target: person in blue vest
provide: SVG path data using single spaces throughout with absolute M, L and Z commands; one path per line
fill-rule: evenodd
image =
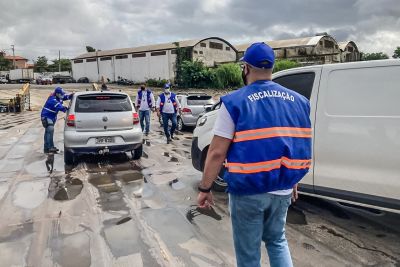
M 63 101 L 70 100 L 74 94 L 66 94 L 61 87 L 57 87 L 53 93 L 49 96 L 41 112 L 41 118 L 42 124 L 45 129 L 44 138 L 44 153 L 56 153 L 60 150 L 54 146 L 53 135 L 54 137 L 54 126 L 56 122 L 58 112 L 61 111 L 65 113 L 68 109 L 67 107 L 63 106 Z
M 150 89 L 146 88 L 145 84 L 142 84 L 137 94 L 135 103 L 136 107 L 136 108 L 139 112 L 140 123 L 142 131 L 143 133 L 143 130 L 146 136 L 149 134 L 150 128 L 150 112 L 155 110 L 155 100 L 154 95 Z
M 225 179 L 228 185 L 234 245 L 236 254 L 237 266 L 260 266 L 260 253 L 261 241 L 265 242 L 271 266 L 293 266 L 289 249 L 285 234 L 285 226 L 288 207 L 297 197 L 297 184 L 307 173 L 311 165 L 311 144 L 312 132 L 310 118 L 310 105 L 308 100 L 303 96 L 272 81 L 272 71 L 275 59 L 273 49 L 264 43 L 254 43 L 246 51 L 243 58 L 242 75 L 245 86 L 221 98 L 222 102 L 214 128 L 214 136 L 209 148 L 202 180 L 199 185 L 198 204 L 200 208 L 210 208 L 213 203 L 211 187 L 224 162 L 226 170 Z
M 170 83 L 166 83 L 164 87 L 164 92 L 158 97 L 156 105 L 158 118 L 161 116 L 163 123 L 164 132 L 167 139 L 167 145 L 174 139 L 174 134 L 177 124 L 177 114 L 181 112 L 181 107 L 179 102 L 175 94 L 170 91 L 170 87 L 171 87 Z M 171 121 L 172 126 L 169 130 L 169 121 Z

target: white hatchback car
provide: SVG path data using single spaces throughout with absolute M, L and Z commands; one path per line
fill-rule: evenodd
M 66 164 L 73 164 L 78 154 L 102 154 L 126 152 L 131 151 L 133 160 L 139 159 L 142 155 L 142 143 L 143 137 L 139 121 L 139 117 L 128 95 L 120 92 L 108 92 L 87 91 L 75 93 L 70 102 L 69 110 L 66 115 L 64 134 L 64 160 Z

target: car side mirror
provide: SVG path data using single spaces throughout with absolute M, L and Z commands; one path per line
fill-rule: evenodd
M 212 111 L 212 105 L 211 107 L 209 106 L 205 108 L 205 111 L 208 112 Z

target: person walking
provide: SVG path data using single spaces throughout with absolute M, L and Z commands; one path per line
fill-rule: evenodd
M 140 89 L 137 94 L 135 104 L 136 107 L 139 112 L 140 123 L 142 131 L 143 132 L 144 130 L 145 135 L 148 136 L 150 129 L 150 114 L 153 109 L 154 111 L 155 101 L 154 94 L 152 93 L 150 89 L 146 88 L 145 84 L 140 85 Z
M 167 145 L 174 139 L 174 134 L 177 124 L 177 113 L 181 114 L 181 107 L 179 102 L 175 94 L 170 91 L 170 85 L 168 82 L 164 87 L 164 92 L 158 97 L 156 105 L 157 113 L 158 117 L 161 116 L 163 124 L 164 132 L 167 139 Z M 171 129 L 169 129 L 169 121 L 171 121 L 172 125 Z
M 44 153 L 56 153 L 60 150 L 54 146 L 53 135 L 54 137 L 54 126 L 56 122 L 58 112 L 61 111 L 65 113 L 68 109 L 67 107 L 63 106 L 63 101 L 72 99 L 73 94 L 66 94 L 61 87 L 57 87 L 53 93 L 49 96 L 41 112 L 41 120 L 42 124 L 45 129 L 44 138 Z
M 260 266 L 260 253 L 261 241 L 264 241 L 269 257 L 270 265 L 286 267 L 293 266 L 288 244 L 285 235 L 286 216 L 289 205 L 297 199 L 297 183 L 306 175 L 311 165 L 311 138 L 310 105 L 308 100 L 300 94 L 271 81 L 275 57 L 272 49 L 264 43 L 254 43 L 246 51 L 242 60 L 243 64 L 242 75 L 244 87 L 221 98 L 222 103 L 214 128 L 214 136 L 209 149 L 202 180 L 199 185 L 198 204 L 200 208 L 209 208 L 213 203 L 211 187 L 219 172 L 224 161 L 227 169 L 225 177 L 228 187 L 234 245 L 238 267 L 253 266 Z

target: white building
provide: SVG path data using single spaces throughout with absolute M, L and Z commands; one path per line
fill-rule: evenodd
M 86 53 L 72 59 L 72 68 L 73 78 L 77 80 L 82 77 L 88 77 L 90 81 L 99 81 L 103 75 L 105 79 L 115 81 L 120 77 L 138 82 L 143 82 L 150 78 L 155 79 L 167 79 L 174 80 L 175 76 L 176 48 L 176 43 L 161 44 L 129 48 L 100 51 Z M 214 37 L 204 39 L 192 40 L 178 42 L 180 47 L 187 48 L 189 58 L 192 60 L 201 60 L 207 66 L 212 67 L 218 64 L 226 62 L 234 62 L 237 58 L 237 52 L 234 46 L 222 38 Z

